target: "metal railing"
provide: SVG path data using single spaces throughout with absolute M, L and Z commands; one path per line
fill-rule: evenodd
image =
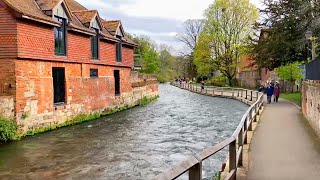
M 247 139 L 248 135 L 248 131 L 252 131 L 252 123 L 257 121 L 257 115 L 259 115 L 260 111 L 263 106 L 263 94 L 255 91 L 239 88 L 230 88 L 206 87 L 203 89 L 200 87 L 191 84 L 185 83 L 173 83 L 173 85 L 190 91 L 207 95 L 215 96 L 232 98 L 237 99 L 244 99 L 251 103 L 251 105 L 242 118 L 237 128 L 234 132 L 232 136 L 221 142 L 212 147 L 205 149 L 200 153 L 189 158 L 178 165 L 167 171 L 155 177 L 154 180 L 168 180 L 175 179 L 179 177 L 183 174 L 189 171 L 189 180 L 202 180 L 202 162 L 206 159 L 212 156 L 226 147 L 229 146 L 229 172 L 225 180 L 236 180 L 237 168 L 243 166 L 243 151 L 244 145 L 248 143 Z

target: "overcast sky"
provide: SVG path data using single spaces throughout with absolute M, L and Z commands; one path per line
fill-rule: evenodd
M 149 36 L 152 39 L 159 44 L 166 44 L 173 47 L 177 52 L 183 47 L 175 38 L 176 33 L 182 31 L 181 25 L 185 20 L 192 19 L 198 19 L 203 17 L 203 13 L 214 0 L 76 0 L 89 9 L 97 9 L 99 12 L 101 17 L 108 20 L 121 20 L 125 30 L 126 31 L 132 34 Z M 260 0 L 249 0 L 259 7 Z

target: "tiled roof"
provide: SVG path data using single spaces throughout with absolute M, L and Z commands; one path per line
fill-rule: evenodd
M 65 0 L 65 1 L 67 5 L 70 10 L 70 11 L 74 11 L 87 10 L 87 8 L 86 8 L 74 0 Z
M 44 14 L 34 0 L 3 0 L 9 7 L 22 14 L 36 19 L 41 20 L 47 21 L 53 23 L 57 23 L 58 25 L 58 22 L 53 20 L 52 18 Z
M 95 16 L 97 15 L 97 11 L 95 10 L 83 10 L 81 11 L 72 11 L 72 12 L 83 24 L 90 23 Z
M 60 0 L 35 0 L 39 6 L 42 10 L 51 10 L 57 5 Z
M 59 25 L 60 23 L 44 13 L 43 11 L 49 11 L 56 7 L 61 0 L 3 0 L 8 6 L 23 16 L 17 16 L 30 19 L 54 25 Z M 95 10 L 89 10 L 80 4 L 75 0 L 63 0 L 67 6 L 69 14 L 71 10 L 69 25 L 72 30 L 92 35 L 95 33 L 88 28 L 92 19 L 99 13 Z M 101 35 L 106 39 L 114 41 L 119 41 L 114 35 L 121 22 L 120 20 L 107 21 L 100 19 L 105 29 L 101 30 Z M 123 39 L 124 42 L 130 45 L 137 46 L 131 39 L 126 36 Z
M 110 21 L 102 20 L 102 23 L 105 28 L 114 35 L 114 34 L 119 26 L 119 25 L 121 22 L 120 20 L 116 20 Z

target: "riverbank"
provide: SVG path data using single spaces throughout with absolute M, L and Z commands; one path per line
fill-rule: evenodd
M 27 136 L 31 136 L 36 134 L 45 132 L 55 130 L 59 128 L 65 127 L 82 123 L 88 121 L 90 121 L 98 119 L 102 117 L 122 111 L 137 106 L 145 106 L 152 102 L 153 101 L 159 98 L 159 95 L 154 95 L 156 96 L 144 97 L 138 101 L 135 105 L 131 106 L 126 105 L 118 107 L 110 108 L 106 109 L 105 111 L 87 114 L 80 114 L 68 120 L 61 124 L 50 124 L 50 126 L 45 127 L 32 130 L 30 130 L 26 133 L 19 131 L 19 127 L 13 120 L 3 117 L 0 116 L 0 141 L 12 141 L 19 140 L 24 137 Z

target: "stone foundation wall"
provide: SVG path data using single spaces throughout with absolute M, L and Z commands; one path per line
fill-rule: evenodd
M 303 113 L 309 122 L 310 124 L 320 137 L 320 81 L 306 81 L 303 83 L 302 92 L 302 109 Z
M 0 116 L 6 117 L 12 119 L 10 118 L 14 118 L 14 98 L 11 96 L 0 96 Z

